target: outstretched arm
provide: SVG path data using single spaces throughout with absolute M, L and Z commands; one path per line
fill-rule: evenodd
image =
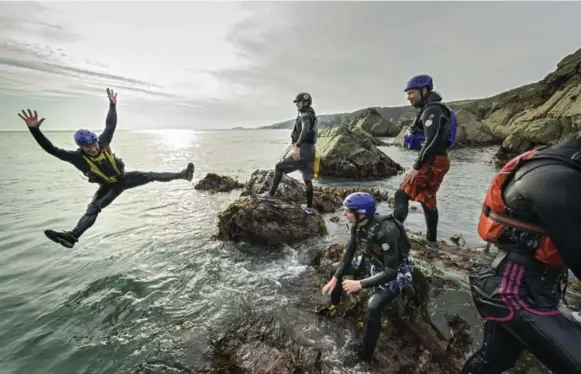
M 117 122 L 117 111 L 116 113 L 117 94 L 111 89 L 107 88 L 107 93 L 109 100 L 109 110 L 106 119 L 106 124 L 105 128 L 103 132 L 99 137 L 99 143 L 103 145 L 109 145 L 112 141 L 114 133 L 116 128 Z
M 27 111 L 23 110 L 17 115 L 24 121 L 34 138 L 44 151 L 64 161 L 74 164 L 78 157 L 76 152 L 67 150 L 61 149 L 53 145 L 40 130 L 40 126 L 45 119 L 45 118 L 39 119 L 36 111 L 32 112 L 29 108 Z
M 354 224 L 351 229 L 351 234 L 349 242 L 345 251 L 343 254 L 341 261 L 335 272 L 334 277 L 338 279 L 338 278 L 342 277 L 345 270 L 352 262 L 357 248 L 356 241 L 356 230 L 357 230 Z

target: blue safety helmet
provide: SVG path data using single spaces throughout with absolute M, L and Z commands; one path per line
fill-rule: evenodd
M 362 192 L 356 192 L 351 194 L 346 197 L 343 203 L 344 207 L 356 213 L 362 214 L 366 216 L 373 216 L 376 211 L 376 201 L 374 197 L 368 193 Z
M 74 135 L 74 139 L 77 145 L 79 146 L 83 146 L 96 144 L 98 143 L 98 139 L 97 135 L 93 132 L 89 130 L 85 129 L 81 129 L 77 131 L 76 131 Z
M 433 78 L 428 75 L 418 75 L 413 77 L 407 82 L 406 87 L 404 91 L 405 92 L 412 89 L 420 89 L 426 87 L 430 91 L 434 90 L 433 89 Z

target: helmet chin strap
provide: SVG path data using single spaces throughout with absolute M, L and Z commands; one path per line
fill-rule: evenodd
M 356 219 L 355 224 L 357 228 L 364 226 L 368 221 L 368 217 L 360 214 L 361 213 L 356 213 Z

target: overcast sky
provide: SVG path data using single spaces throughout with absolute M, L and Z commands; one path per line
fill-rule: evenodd
M 181 128 L 198 129 L 263 126 L 295 117 L 292 99 L 300 91 L 311 92 L 317 113 L 345 112 L 371 106 L 397 106 L 406 104 L 403 86 L 410 76 L 426 72 L 434 77 L 436 88 L 448 100 L 483 97 L 541 79 L 566 55 L 581 47 L 580 2 L 397 2 L 295 2 L 180 2 L 170 3 L 106 2 L 0 3 L 0 130 L 23 129 L 16 112 L 21 108 L 36 108 L 47 120 L 42 127 L 48 129 L 100 128 L 107 109 L 105 87 L 112 87 L 119 92 L 119 127 L 124 129 Z

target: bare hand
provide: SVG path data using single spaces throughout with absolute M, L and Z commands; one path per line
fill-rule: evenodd
M 332 278 L 322 289 L 322 293 L 323 295 L 328 294 L 330 294 L 337 284 L 337 278 L 333 277 Z
M 360 281 L 354 280 L 346 280 L 342 282 L 343 290 L 349 294 L 357 292 L 361 290 L 362 288 Z
M 403 182 L 404 184 L 411 183 L 413 182 L 418 175 L 420 171 L 413 168 L 411 168 L 411 169 L 407 171 L 404 177 Z
M 117 102 L 117 94 L 113 89 L 107 88 L 106 90 L 109 100 L 111 104 L 116 104 Z
M 293 159 L 295 160 L 299 160 L 300 158 L 300 149 L 299 147 L 295 147 L 294 150 L 293 155 Z
M 27 109 L 27 113 L 24 109 L 21 113 L 18 113 L 18 115 L 25 123 L 29 128 L 39 128 L 42 123 L 45 119 L 45 118 L 38 119 L 38 115 L 36 110 L 35 109 L 33 113 L 30 109 Z

